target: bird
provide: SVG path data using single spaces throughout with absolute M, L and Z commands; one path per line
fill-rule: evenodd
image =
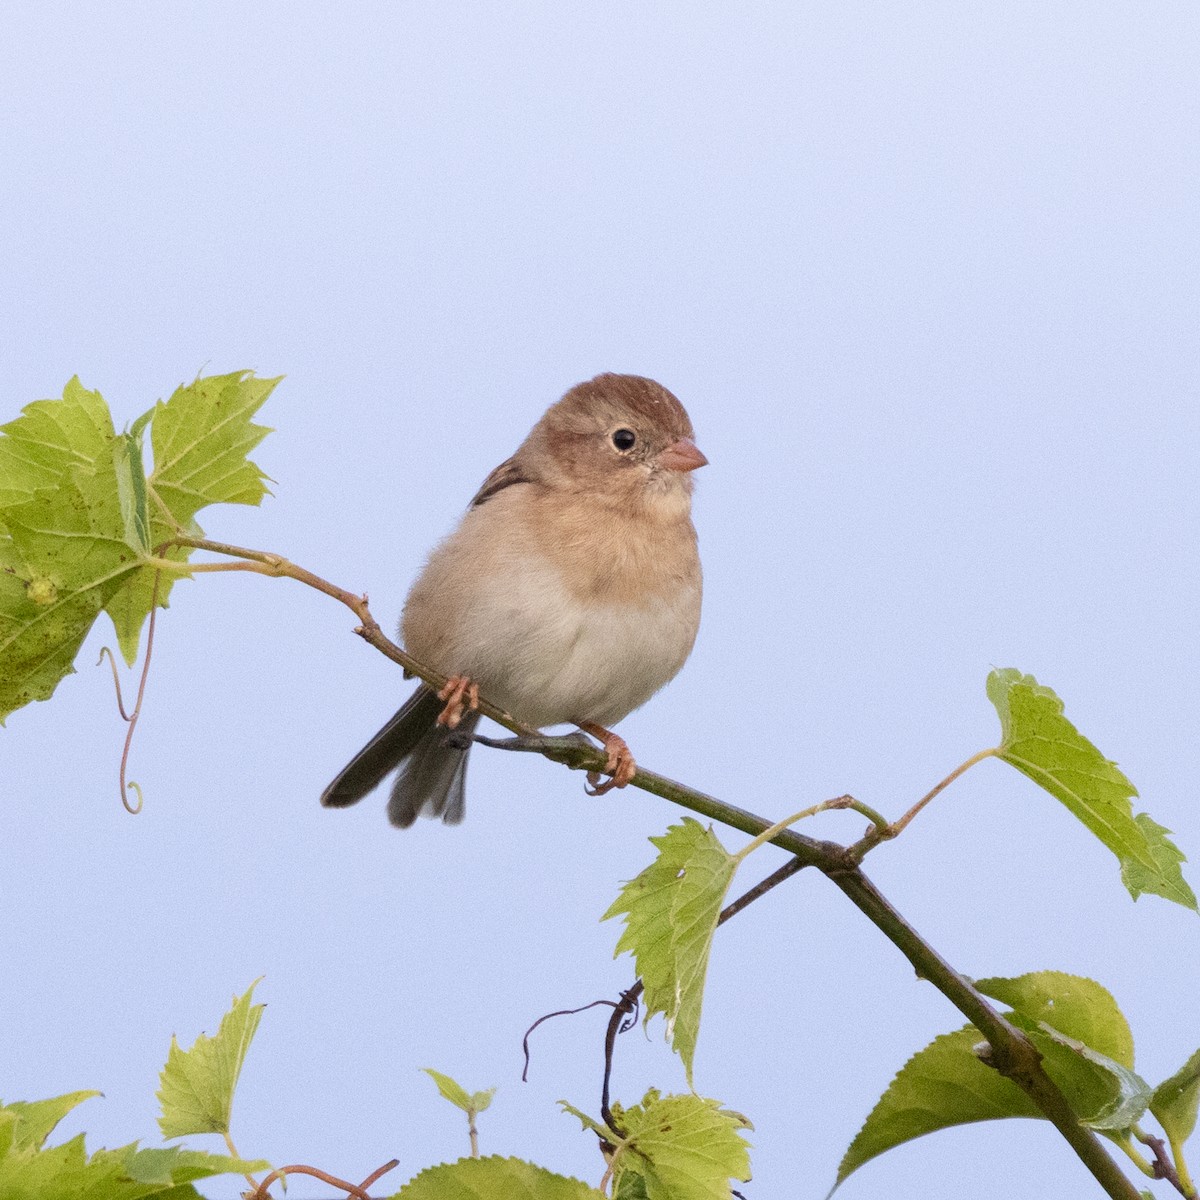
M 487 475 L 455 530 L 436 547 L 406 596 L 398 636 L 411 657 L 449 680 L 438 693 L 423 683 L 326 788 L 320 802 L 335 809 L 355 804 L 398 769 L 387 807 L 390 824 L 406 829 L 422 814 L 456 825 L 464 817 L 467 758 L 478 719 L 479 695 L 532 730 L 571 723 L 602 742 L 609 779 L 593 788 L 593 795 L 629 784 L 637 768 L 626 741 L 609 728 L 648 700 L 676 675 L 693 649 L 700 621 L 702 574 L 691 510 L 694 470 L 707 464 L 682 403 L 660 383 L 638 375 L 606 373 L 572 387 L 542 415 L 515 453 Z

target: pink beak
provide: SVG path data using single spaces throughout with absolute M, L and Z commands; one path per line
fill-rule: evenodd
M 691 471 L 707 464 L 708 460 L 691 439 L 683 437 L 668 445 L 658 456 L 657 460 L 659 465 L 669 470 L 684 472 Z

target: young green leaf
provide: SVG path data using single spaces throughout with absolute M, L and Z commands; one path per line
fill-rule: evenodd
M 76 1107 L 87 1099 L 102 1095 L 97 1090 L 76 1092 L 45 1100 L 30 1102 L 11 1102 L 7 1105 L 0 1105 L 0 1112 L 10 1112 L 14 1117 L 12 1145 L 18 1149 L 40 1149 L 58 1123 Z
M 649 839 L 660 850 L 656 861 L 628 883 L 602 919 L 625 914 L 625 927 L 614 954 L 631 951 L 643 983 L 647 1020 L 656 1012 L 665 1015 L 668 1037 L 682 1058 L 690 1086 L 709 955 L 718 918 L 738 861 L 725 850 L 713 832 L 690 817 L 670 828 L 663 837 Z
M 140 441 L 128 432 L 117 436 L 113 443 L 114 472 L 124 528 L 124 536 L 127 544 L 138 547 L 143 554 L 149 554 L 152 549 L 149 539 L 150 520 L 146 479 Z
M 1198 901 L 1179 869 L 1184 856 L 1164 835 L 1168 832 L 1144 815 L 1135 820 L 1130 800 L 1138 794 L 1129 779 L 1063 716 L 1063 703 L 1050 688 L 1039 685 L 1035 678 L 1011 668 L 991 672 L 986 690 L 1000 717 L 1003 738 L 996 754 L 1058 799 L 1119 858 L 1124 882 L 1135 900 L 1142 893 L 1154 893 L 1196 910 Z
M 432 1078 L 436 1085 L 440 1094 L 452 1104 L 465 1112 L 472 1112 L 472 1098 L 456 1081 L 447 1075 L 430 1068 L 421 1069 Z
M 195 1133 L 228 1133 L 234 1092 L 245 1056 L 259 1023 L 264 1006 L 250 1003 L 257 980 L 242 997 L 235 997 L 230 1010 L 222 1019 L 216 1036 L 199 1035 L 190 1050 L 183 1051 L 173 1036 L 167 1062 L 161 1075 L 159 1124 L 164 1137 L 173 1138 Z
M 744 1117 L 721 1108 L 719 1102 L 693 1094 L 661 1096 L 652 1088 L 640 1104 L 623 1110 L 614 1106 L 614 1117 L 624 1133 L 612 1158 L 616 1195 L 638 1195 L 638 1180 L 648 1200 L 729 1200 L 731 1179 L 748 1180 L 750 1176 L 749 1147 L 741 1132 L 750 1126 Z M 625 1179 L 633 1174 L 635 1181 Z
M 154 468 L 148 482 L 150 505 L 147 544 L 156 547 L 180 531 L 201 536 L 195 517 L 202 507 L 217 503 L 259 504 L 266 493 L 264 473 L 247 457 L 270 430 L 251 421 L 280 379 L 257 379 L 251 372 L 241 372 L 201 378 L 178 388 L 166 402 L 160 401 L 135 422 L 129 438 L 139 443 L 141 433 L 149 422 Z M 116 628 L 123 655 L 130 665 L 136 660 L 141 629 L 150 609 L 154 586 L 153 572 L 145 571 L 129 581 L 105 606 Z M 174 580 L 164 573 L 158 580 L 158 607 L 166 607 Z M 164 556 L 177 561 L 186 561 L 191 551 L 173 546 Z
M 1181 1144 L 1190 1137 L 1196 1125 L 1198 1105 L 1200 1098 L 1200 1049 L 1187 1060 L 1182 1068 L 1162 1083 L 1155 1089 L 1150 1104 L 1151 1111 L 1173 1143 Z
M 577 1179 L 556 1174 L 522 1160 L 492 1156 L 483 1158 L 466 1158 L 424 1170 L 402 1187 L 391 1200 L 604 1200 L 603 1194 Z
M 615 1140 L 616 1136 L 614 1132 L 565 1100 L 557 1101 L 563 1112 L 574 1117 L 579 1120 L 585 1131 L 590 1130 L 606 1140 Z

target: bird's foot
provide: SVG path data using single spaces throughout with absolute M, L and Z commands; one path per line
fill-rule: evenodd
M 618 735 L 595 723 L 579 722 L 579 728 L 601 741 L 607 757 L 604 770 L 611 778 L 602 782 L 600 772 L 588 772 L 587 779 L 589 787 L 585 788 L 589 795 L 597 796 L 605 794 L 614 788 L 624 788 L 636 774 L 636 762 L 626 742 Z
M 456 675 L 450 677 L 438 694 L 438 698 L 444 702 L 444 706 L 437 718 L 437 724 L 452 730 L 457 728 L 467 710 L 475 711 L 479 704 L 479 687 L 466 675 Z

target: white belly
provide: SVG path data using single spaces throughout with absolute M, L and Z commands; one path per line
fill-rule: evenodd
M 582 720 L 611 726 L 647 700 L 676 674 L 689 654 L 697 632 L 700 608 L 700 586 L 686 586 L 646 607 L 584 603 L 570 594 L 549 562 L 526 559 L 518 576 L 474 599 L 459 632 L 462 665 L 456 668 L 478 680 L 483 694 L 526 724 L 537 727 Z

